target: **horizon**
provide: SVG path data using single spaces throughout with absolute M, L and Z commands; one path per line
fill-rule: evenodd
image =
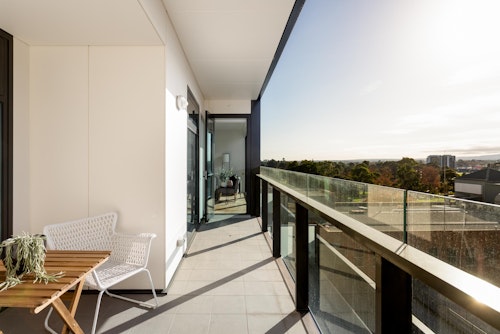
M 328 0 L 315 0 L 306 2 L 262 99 L 262 159 L 303 160 L 302 156 L 314 160 L 364 160 L 377 159 L 381 156 L 391 160 L 414 156 L 424 160 L 428 155 L 452 155 L 466 157 L 500 154 L 500 49 L 496 34 L 500 29 L 500 21 L 495 17 L 500 10 L 500 1 L 480 0 L 474 2 L 450 0 L 416 2 L 393 0 L 380 1 L 340 2 Z

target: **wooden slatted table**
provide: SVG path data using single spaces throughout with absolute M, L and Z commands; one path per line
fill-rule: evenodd
M 0 306 L 7 307 L 15 307 L 30 308 L 35 315 L 50 305 L 58 312 L 65 324 L 62 333 L 67 333 L 69 327 L 74 334 L 84 333 L 74 318 L 81 294 L 85 281 L 85 277 L 109 258 L 110 251 L 70 251 L 48 250 L 46 254 L 45 267 L 47 273 L 52 274 L 62 271 L 65 274 L 55 282 L 43 283 L 32 283 L 33 278 L 27 275 L 23 279 L 23 283 L 8 289 L 0 292 Z M 74 287 L 75 289 L 68 309 L 62 301 L 61 296 Z M 0 260 L 0 281 L 5 281 L 5 268 Z

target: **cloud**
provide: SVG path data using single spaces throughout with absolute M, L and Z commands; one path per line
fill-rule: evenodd
M 462 148 L 457 150 L 456 154 L 465 155 L 476 155 L 480 154 L 483 155 L 496 154 L 500 154 L 500 146 L 470 146 L 472 147 Z
M 382 80 L 378 80 L 373 82 L 372 82 L 367 85 L 362 89 L 361 90 L 360 94 L 361 96 L 368 95 L 372 93 L 378 89 L 382 86 L 383 82 Z
M 382 133 L 394 135 L 407 135 L 423 131 L 430 131 L 437 132 L 437 129 L 443 129 L 443 133 L 447 133 L 449 137 L 462 133 L 473 131 L 477 131 L 479 135 L 497 131 L 497 127 L 500 122 L 500 94 L 484 95 L 466 98 L 461 101 L 432 107 L 408 114 L 402 113 L 400 117 L 394 116 L 390 128 L 386 128 Z
M 478 63 L 470 66 L 464 67 L 453 74 L 449 78 L 447 84 L 449 86 L 461 85 L 471 83 L 483 82 L 487 80 L 494 79 L 500 79 L 500 62 L 488 62 L 486 63 Z

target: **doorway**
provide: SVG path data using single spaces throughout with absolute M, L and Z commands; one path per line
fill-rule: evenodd
M 206 163 L 207 169 L 205 173 L 206 177 L 207 219 L 208 222 L 214 215 L 227 215 L 248 214 L 248 208 L 246 196 L 247 192 L 246 177 L 247 164 L 246 155 L 246 148 L 248 121 L 247 115 L 209 115 L 207 118 L 207 155 Z

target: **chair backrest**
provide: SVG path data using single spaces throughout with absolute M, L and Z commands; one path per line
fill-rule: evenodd
M 112 237 L 115 233 L 115 227 L 118 215 L 114 212 L 104 214 L 80 219 L 73 221 L 45 226 L 43 232 L 47 237 L 47 249 L 70 250 L 109 250 L 111 247 Z
M 239 178 L 233 175 L 233 176 L 230 177 L 230 181 L 231 180 L 233 184 L 232 188 L 236 190 L 238 189 L 239 182 Z

